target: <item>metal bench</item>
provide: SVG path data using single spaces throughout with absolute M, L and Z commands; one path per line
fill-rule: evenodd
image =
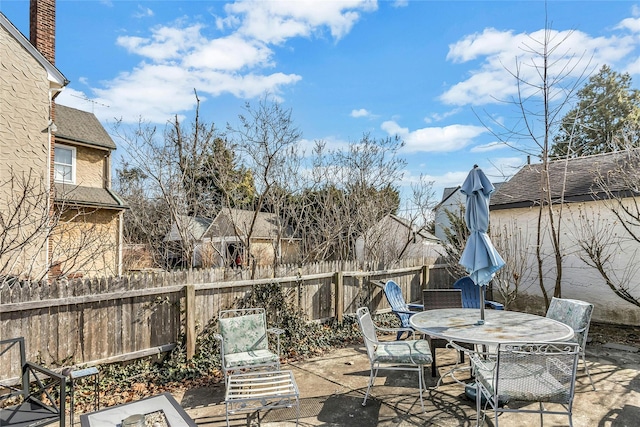
M 66 377 L 63 375 L 26 360 L 25 342 L 23 337 L 0 340 L 0 363 L 4 373 L 18 372 L 18 367 L 12 362 L 18 359 L 19 363 L 20 378 L 10 378 L 0 380 L 0 403 L 12 399 L 16 399 L 18 403 L 0 409 L 0 426 L 5 427 L 36 427 L 58 422 L 60 427 L 65 427 Z M 5 360 L 10 360 L 15 367 L 9 366 Z

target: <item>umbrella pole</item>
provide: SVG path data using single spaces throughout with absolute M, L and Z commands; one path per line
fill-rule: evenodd
M 483 286 L 479 286 L 480 298 L 480 319 L 478 322 L 479 326 L 485 323 L 485 302 L 484 297 L 485 291 L 484 293 L 485 287 Z

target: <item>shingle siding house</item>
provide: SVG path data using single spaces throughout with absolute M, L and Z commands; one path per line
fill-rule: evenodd
M 0 110 L 0 214 L 3 218 L 3 235 L 9 239 L 20 239 L 21 235 L 38 237 L 47 232 L 42 229 L 42 219 L 46 221 L 47 207 L 39 206 L 39 210 L 33 209 L 31 214 L 34 220 L 30 224 L 23 212 L 15 216 L 15 208 L 21 201 L 18 188 L 22 188 L 25 193 L 33 194 L 28 203 L 37 197 L 39 202 L 46 203 L 49 178 L 49 164 L 52 154 L 52 135 L 50 125 L 52 118 L 51 98 L 68 83 L 64 75 L 33 46 L 13 25 L 4 15 L 0 13 Z M 32 270 L 46 270 L 48 246 L 41 238 L 33 238 L 23 245 L 3 245 L 0 254 L 0 275 Z
M 623 226 L 611 210 L 611 199 L 597 183 L 598 177 L 607 177 L 609 190 L 615 195 L 624 197 L 630 203 L 634 203 L 633 196 L 639 194 L 631 191 L 628 184 L 615 173 L 622 165 L 630 171 L 626 152 L 619 152 L 549 162 L 549 179 L 556 218 L 561 215 L 561 244 L 563 256 L 562 297 L 585 300 L 595 304 L 594 320 L 605 320 L 609 322 L 640 325 L 640 309 L 615 295 L 596 270 L 588 266 L 580 259 L 581 253 L 580 241 L 588 237 L 590 230 L 606 231 L 606 236 L 615 249 L 615 256 L 611 258 L 611 271 L 619 277 L 637 262 L 639 244 L 627 238 Z M 527 240 L 529 277 L 519 291 L 519 295 L 533 296 L 533 300 L 519 299 L 520 303 L 534 305 L 539 311 L 542 293 L 538 283 L 535 251 L 539 212 L 542 164 L 531 164 L 524 167 L 492 195 L 490 203 L 491 217 L 491 229 L 506 227 L 513 232 L 517 228 Z M 549 229 L 545 226 L 542 231 L 545 236 L 541 251 L 546 256 L 543 275 L 545 286 L 552 296 L 556 277 L 553 252 L 549 238 Z M 640 300 L 640 281 L 633 275 L 628 278 L 628 290 Z M 507 259 L 510 254 L 502 254 Z
M 121 213 L 125 204 L 110 190 L 109 157 L 115 146 L 93 114 L 55 105 L 55 97 L 69 82 L 55 66 L 55 0 L 31 1 L 31 42 L 0 12 L 0 176 L 0 216 L 3 238 L 0 248 L 0 276 L 18 276 L 24 278 L 39 278 L 64 274 L 76 275 L 119 274 Z
M 53 172 L 54 180 L 54 199 L 56 208 L 61 216 L 60 227 L 65 233 L 54 233 L 54 245 L 52 245 L 52 264 L 58 266 L 63 274 L 90 274 L 117 275 L 121 274 L 122 252 L 122 226 L 125 203 L 111 188 L 111 153 L 117 147 L 96 117 L 91 113 L 56 104 L 56 137 Z M 74 248 L 81 247 L 83 251 L 73 254 Z M 59 253 L 61 258 L 60 263 L 56 257 Z
M 245 210 L 223 208 L 214 219 L 195 217 L 182 218 L 182 224 L 187 226 L 194 245 L 193 267 L 228 266 L 235 266 L 239 260 L 241 265 L 271 265 L 276 258 L 282 263 L 294 262 L 299 255 L 300 245 L 300 239 L 293 236 L 292 232 L 288 227 L 279 228 L 279 220 L 275 214 L 270 213 Z M 175 222 L 165 241 L 177 243 L 180 238 Z M 174 255 L 177 259 L 177 251 L 173 250 Z M 246 248 L 249 241 L 251 249 Z

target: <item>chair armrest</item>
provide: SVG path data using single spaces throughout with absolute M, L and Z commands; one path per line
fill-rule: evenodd
M 370 282 L 370 283 L 382 289 L 384 289 L 386 282 L 382 280 L 374 280 Z
M 269 328 L 268 327 L 267 332 L 272 333 L 279 336 L 285 332 L 283 329 L 279 328 Z
M 424 306 L 423 304 L 413 303 L 409 303 L 408 306 L 410 310 L 415 310 L 424 311 Z
M 485 301 L 485 307 L 488 307 L 492 309 L 499 310 L 504 310 L 504 305 L 500 303 L 493 301 Z
M 392 341 L 390 342 L 384 342 L 384 346 L 387 347 L 398 347 L 403 346 L 408 348 L 409 352 L 409 356 L 413 364 L 420 364 L 412 358 L 415 353 L 412 348 L 410 344 L 405 341 Z M 382 344 L 382 342 L 378 342 L 375 344 Z
M 415 331 L 411 328 L 401 328 L 403 327 L 397 328 L 386 328 L 375 325 L 376 330 L 383 332 L 385 332 L 392 333 L 390 332 L 396 333 L 401 331 L 404 332 L 413 332 Z
M 41 373 L 58 381 L 59 383 L 64 384 L 66 383 L 66 376 L 46 368 L 33 362 L 27 361 L 25 367 L 29 368 L 30 373 L 34 375 L 37 382 L 38 382 L 39 377 L 37 377 L 37 372 Z
M 33 362 L 27 361 L 23 367 L 23 371 L 27 371 L 29 377 L 28 382 L 30 387 L 28 396 L 24 396 L 26 400 L 28 398 L 44 407 L 50 408 L 63 419 L 65 412 L 66 388 L 66 375 L 48 369 Z M 43 400 L 44 396 L 48 399 L 48 404 Z M 56 404 L 56 398 L 59 398 L 59 404 Z M 57 390 L 57 393 L 53 394 L 53 390 Z M 35 385 L 32 390 L 31 385 Z M 65 425 L 62 421 L 61 425 Z
M 417 313 L 417 311 L 413 311 L 397 310 L 393 310 L 392 308 L 392 312 L 398 314 L 405 314 L 412 315 Z

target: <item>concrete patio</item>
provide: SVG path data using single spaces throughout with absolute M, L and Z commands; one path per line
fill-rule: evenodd
M 366 407 L 361 406 L 369 374 L 369 365 L 363 346 L 353 346 L 334 351 L 322 357 L 284 365 L 283 369 L 292 369 L 300 391 L 300 426 L 476 426 L 475 403 L 465 397 L 463 387 L 449 378 L 437 389 L 428 389 L 424 395 L 425 413 L 421 410 L 415 372 L 380 372 Z M 583 370 L 579 372 L 573 411 L 574 427 L 640 426 L 640 354 L 632 348 L 596 345 L 587 349 L 587 360 L 597 390 L 593 391 Z M 173 394 L 199 426 L 214 427 L 225 425 L 224 386 L 193 389 Z M 278 409 L 267 412 L 232 415 L 231 426 L 295 426 L 295 409 Z M 538 414 L 505 414 L 500 417 L 500 426 L 540 426 Z M 447 372 L 456 355 L 452 350 L 439 350 L 438 356 L 440 373 Z M 544 416 L 545 426 L 567 426 L 567 416 Z M 434 387 L 436 382 L 426 370 L 427 387 Z M 484 425 L 493 425 L 492 420 L 487 419 Z M 468 378 L 468 374 L 463 374 L 462 379 Z

